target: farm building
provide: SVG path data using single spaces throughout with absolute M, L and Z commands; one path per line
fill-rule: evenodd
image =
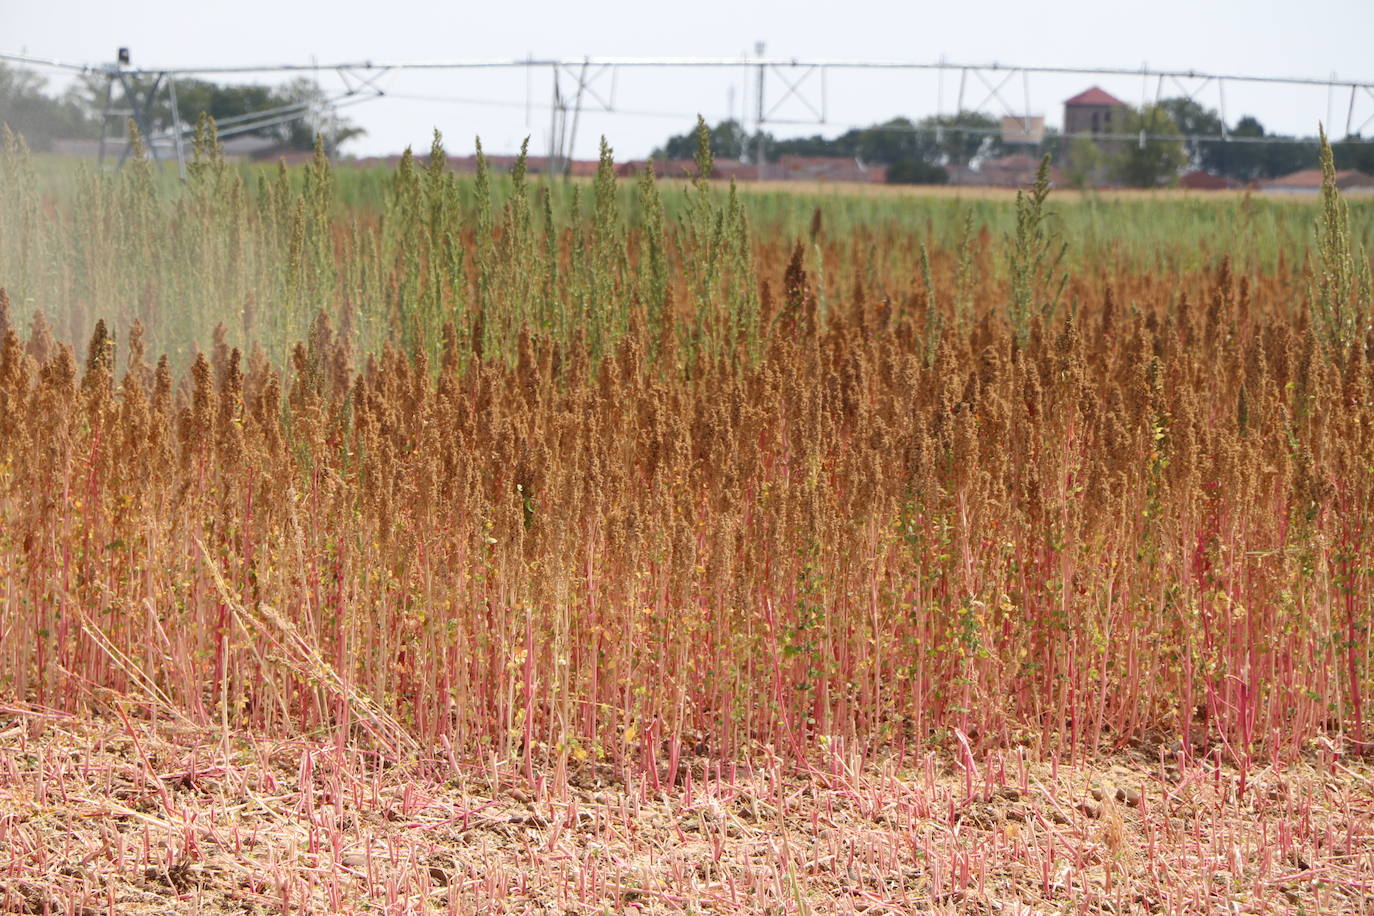
M 1069 137 L 1089 137 L 1103 153 L 1117 153 L 1123 148 L 1120 140 L 1105 139 L 1120 134 L 1126 129 L 1126 104 L 1099 87 L 1094 86 L 1064 101 L 1064 136 Z M 1107 183 L 1106 171 L 1099 165 L 1091 168 L 1090 183 L 1100 185 Z M 1070 164 L 1082 164 L 1072 161 L 1076 158 L 1071 147 L 1065 155 Z
M 854 158 L 838 157 L 782 155 L 777 162 L 764 163 L 762 179 L 774 181 L 810 181 L 864 183 L 883 183 L 886 179 L 886 166 L 866 164 Z M 728 159 L 715 159 L 711 177 L 717 179 L 756 180 L 760 177 L 758 165 Z M 697 168 L 692 160 L 654 160 L 655 175 L 666 178 L 692 178 Z M 632 161 L 617 167 L 618 174 L 627 176 L 639 174 L 644 168 L 644 161 Z
M 947 166 L 950 176 L 950 183 L 959 185 L 1016 188 L 1026 188 L 1034 183 L 1040 162 L 1039 157 L 1023 154 L 1013 154 L 982 162 L 978 168 L 956 166 Z M 1063 186 L 1064 181 L 1061 169 L 1050 167 L 1051 185 Z
M 1234 179 L 1200 170 L 1194 170 L 1183 174 L 1179 180 L 1179 187 L 1189 190 L 1218 190 L 1237 189 L 1243 187 L 1242 183 Z
M 855 158 L 787 155 L 782 155 L 775 167 L 779 173 L 776 177 L 783 180 L 832 181 L 864 183 L 883 183 L 886 177 L 886 167 L 867 164 Z
M 1322 173 L 1320 169 L 1305 169 L 1267 181 L 1260 182 L 1260 188 L 1264 193 L 1298 195 L 1313 195 L 1320 192 L 1322 185 Z M 1336 186 L 1343 192 L 1363 195 L 1374 194 L 1374 177 L 1358 170 L 1351 169 L 1336 172 Z
M 1124 128 L 1124 113 L 1127 107 L 1125 103 L 1098 87 L 1094 86 L 1064 101 L 1064 134 L 1069 135 L 1088 134 L 1093 135 L 1117 133 Z
M 653 159 L 654 174 L 659 178 L 678 180 L 688 180 L 696 177 L 696 165 L 693 159 Z M 758 178 L 758 171 L 755 165 L 731 159 L 715 159 L 710 177 L 717 179 L 752 180 Z M 638 176 L 645 168 L 646 160 L 633 160 L 618 164 L 616 168 L 617 175 L 624 177 Z M 771 169 L 775 166 L 769 165 L 765 169 Z M 769 173 L 765 177 L 775 177 Z
M 282 157 L 291 165 L 307 162 L 314 156 L 312 152 L 293 149 L 276 138 L 244 134 L 221 140 L 222 157 L 231 162 L 275 162 Z M 52 150 L 56 155 L 84 158 L 95 158 L 99 155 L 101 143 L 98 139 L 81 138 L 77 139 L 58 139 L 54 141 Z M 123 152 L 125 141 L 120 137 L 111 137 L 106 144 L 105 156 L 117 159 Z M 158 155 L 168 157 L 175 156 L 171 141 L 158 141 L 157 146 Z M 184 147 L 188 156 L 191 152 L 189 140 Z

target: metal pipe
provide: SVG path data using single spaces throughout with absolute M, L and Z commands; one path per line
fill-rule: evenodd
M 763 127 L 765 119 L 765 90 L 766 64 L 760 62 L 758 66 L 757 86 L 756 136 L 755 140 L 756 152 L 756 172 L 758 181 L 765 178 L 764 143 Z M 756 45 L 756 52 L 761 61 L 765 45 L 759 41 Z M 700 176 L 705 178 L 710 176 Z
M 421 70 L 467 69 L 491 69 L 554 66 L 588 66 L 715 68 L 737 67 L 739 63 L 735 58 L 688 57 L 638 58 L 628 57 L 589 57 L 585 58 L 523 58 L 345 62 L 333 67 L 355 70 L 398 69 Z M 1041 66 L 1011 67 L 1000 64 L 957 64 L 894 60 L 759 58 L 754 61 L 755 66 L 800 66 L 848 69 L 905 70 L 938 70 L 942 67 L 969 68 L 990 71 L 1021 70 L 1031 73 L 1059 75 L 1101 75 L 1138 76 L 1142 72 L 1138 68 Z M 1148 70 L 1150 75 L 1201 80 L 1224 79 L 1233 82 L 1298 85 L 1374 87 L 1374 80 L 1339 80 L 1310 77 L 1280 77 L 1245 74 L 1218 74 L 1189 70 Z M 229 66 L 180 67 L 152 69 L 129 69 L 124 72 L 142 75 L 165 73 L 179 75 L 317 71 L 319 64 L 276 64 Z M 0 59 L 92 72 L 109 69 L 70 64 L 0 51 Z
M 182 128 L 175 86 L 175 80 L 169 75 L 167 79 L 170 99 L 173 123 L 175 130 L 174 141 L 179 177 L 183 182 L 186 178 L 186 167 L 183 142 L 184 132 Z
M 571 132 L 568 139 L 566 160 L 567 164 L 566 175 L 571 176 L 571 167 L 575 154 L 575 143 L 581 111 L 583 94 L 586 85 L 588 65 L 585 61 L 578 77 L 578 88 L 574 103 L 574 111 Z
M 111 74 L 107 79 L 104 109 L 102 114 L 101 133 L 97 161 L 98 167 L 102 167 L 105 157 L 109 120 L 111 116 L 112 100 L 112 88 L 115 77 Z

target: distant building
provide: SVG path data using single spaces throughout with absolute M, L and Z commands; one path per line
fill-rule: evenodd
M 759 176 L 759 170 L 757 164 L 740 161 L 736 159 L 716 159 L 713 164 L 711 178 L 719 180 L 732 180 L 744 181 L 757 180 Z M 779 167 L 774 163 L 764 163 L 764 180 L 780 178 L 776 171 Z M 688 177 L 695 177 L 695 163 L 694 160 L 684 174 Z
M 1064 102 L 1064 135 L 1109 135 L 1122 132 L 1126 129 L 1125 118 L 1127 104 L 1094 85 Z
M 1039 157 L 1021 154 L 1016 154 L 986 161 L 982 164 L 980 170 L 988 179 L 989 184 L 1000 186 L 1024 188 L 1034 184 L 1041 161 Z M 1051 167 L 1049 171 L 1049 177 L 1052 184 L 1062 184 L 1062 178 L 1058 169 Z
M 1023 154 L 1014 154 L 982 162 L 976 169 L 968 166 L 945 166 L 950 176 L 950 185 L 1016 188 L 1029 188 L 1035 181 L 1041 158 Z M 1049 171 L 1049 178 L 1052 186 L 1065 186 L 1064 178 L 1060 170 L 1052 166 Z
M 519 158 L 517 155 L 504 154 L 484 155 L 488 170 L 494 174 L 508 174 L 512 172 Z M 466 156 L 449 156 L 446 161 L 449 168 L 458 173 L 473 174 L 477 173 L 478 157 L 474 154 Z M 528 155 L 525 162 L 526 173 L 532 175 L 543 174 L 549 171 L 549 160 L 548 156 Z M 580 176 L 596 174 L 597 161 L 572 161 L 572 174 Z M 416 157 L 417 163 L 428 163 L 428 156 Z
M 667 160 L 663 159 L 653 159 L 654 176 L 661 179 L 676 180 L 690 180 L 695 178 L 697 173 L 695 161 L 690 159 Z M 714 160 L 711 177 L 716 179 L 755 180 L 758 176 L 757 166 L 729 158 Z M 641 175 L 645 168 L 646 160 L 633 160 L 617 165 L 617 174 L 624 177 Z M 773 164 L 767 164 L 765 170 L 776 168 Z M 777 177 L 766 171 L 765 177 Z
M 367 157 L 345 160 L 340 164 L 358 168 L 382 168 L 393 170 L 398 168 L 404 157 L 401 153 L 382 156 Z M 599 160 L 574 160 L 559 163 L 559 173 L 567 172 L 576 177 L 594 177 L 598 172 Z M 488 171 L 494 175 L 504 175 L 512 173 L 519 157 L 513 154 L 488 154 L 485 158 Z M 476 154 L 464 156 L 446 156 L 446 166 L 450 171 L 461 174 L 476 174 L 478 165 Z M 549 156 L 527 155 L 525 162 L 526 175 L 541 175 L 549 172 Z M 413 160 L 416 168 L 426 168 L 429 160 L 428 154 L 413 154 Z
M 1264 193 L 1296 195 L 1315 195 L 1321 191 L 1323 179 L 1321 169 L 1305 169 L 1274 179 L 1260 182 L 1259 187 Z M 1355 169 L 1336 171 L 1336 187 L 1344 193 L 1360 195 L 1374 194 L 1374 177 Z
M 262 161 L 274 162 L 284 157 L 290 165 L 311 161 L 314 152 L 293 149 L 278 139 L 247 134 L 241 134 L 220 141 L 224 160 L 232 162 Z M 52 150 L 55 154 L 84 158 L 98 158 L 101 142 L 96 139 L 59 139 L 54 141 Z M 124 151 L 125 141 L 121 136 L 107 139 L 105 146 L 105 157 L 117 161 Z M 157 140 L 156 147 L 158 156 L 165 160 L 173 160 L 176 154 L 171 140 Z M 189 159 L 192 154 L 191 138 L 186 138 L 183 143 L 183 153 Z
M 887 170 L 885 166 L 868 164 L 851 157 L 838 157 L 782 155 L 777 162 L 764 163 L 761 176 L 758 165 L 730 159 L 718 159 L 714 161 L 711 177 L 718 180 L 752 181 L 761 178 L 772 181 L 805 181 L 867 183 L 885 183 Z M 689 179 L 695 177 L 696 166 L 693 160 L 653 160 L 655 173 L 659 178 L 676 179 Z M 632 161 L 618 167 L 617 173 L 624 176 L 639 175 L 644 169 L 644 161 Z
M 1126 132 L 1128 105 L 1099 87 L 1094 86 L 1064 101 L 1064 134 L 1066 139 L 1089 138 L 1103 153 L 1114 154 L 1122 150 L 1122 141 L 1109 138 Z M 1100 160 L 1094 165 L 1076 161 L 1071 142 L 1066 148 L 1064 158 L 1067 166 L 1084 172 L 1088 184 L 1099 185 L 1107 184 L 1108 171 Z
M 1031 115 L 1017 116 L 1001 116 L 1000 123 L 1002 144 L 1010 146 L 1038 146 L 1043 142 L 1045 133 L 1045 120 L 1043 115 Z
M 778 177 L 785 180 L 828 181 L 862 183 L 883 183 L 886 179 L 886 167 L 876 165 L 867 165 L 856 158 L 840 157 L 782 155 L 777 164 L 781 173 Z
M 652 163 L 656 178 L 673 180 L 682 179 L 690 179 L 695 177 L 696 171 L 695 161 L 687 159 L 674 160 L 660 159 L 653 159 Z M 624 177 L 632 177 L 640 175 L 644 172 L 648 160 L 633 160 L 617 165 L 617 175 Z
M 1242 183 L 1237 180 L 1195 169 L 1180 176 L 1179 183 L 1180 187 L 1187 190 L 1218 190 L 1237 189 L 1243 187 Z

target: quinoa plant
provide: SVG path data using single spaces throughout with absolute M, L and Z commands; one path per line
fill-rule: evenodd
M 1062 262 L 1068 246 L 1051 226 L 1053 215 L 1044 208 L 1050 192 L 1049 167 L 1050 157 L 1046 153 L 1039 166 L 1035 180 L 1030 191 L 1017 191 L 1015 235 L 1008 255 L 1010 271 L 1010 297 L 1008 317 L 1019 341 L 1025 343 L 1033 317 L 1052 319 L 1067 281 L 1067 274 L 1062 271 Z
M 1371 293 L 1371 270 L 1368 256 L 1352 244 L 1349 209 L 1337 188 L 1333 153 L 1323 128 L 1319 128 L 1320 138 L 1320 165 L 1323 176 L 1319 215 L 1316 227 L 1315 267 L 1308 298 L 1314 325 L 1326 344 L 1343 353 L 1353 342 L 1362 341 L 1371 328 L 1370 321 L 1374 311 L 1374 298 Z

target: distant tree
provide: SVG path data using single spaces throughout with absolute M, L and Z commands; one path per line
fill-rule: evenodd
M 972 161 L 1001 154 L 1003 150 L 996 119 L 974 112 L 964 112 L 958 115 L 930 117 L 916 123 L 905 117 L 897 117 L 867 127 L 851 129 L 831 139 L 818 135 L 782 139 L 764 133 L 765 159 L 776 162 L 783 155 L 840 157 L 853 157 L 868 163 L 887 165 L 906 163 L 899 171 L 912 168 L 911 163 L 919 161 L 931 166 L 950 165 L 966 166 Z M 756 137 L 748 136 L 737 122 L 727 121 L 718 125 L 712 134 L 712 154 L 722 158 L 752 158 Z M 652 153 L 654 158 L 690 159 L 695 150 L 695 132 L 672 136 Z
M 964 111 L 954 115 L 929 116 L 918 123 L 921 128 L 922 158 L 946 165 L 967 166 L 976 161 L 999 156 L 1006 152 L 1000 137 L 1000 120 L 977 112 Z
M 293 150 L 313 150 L 316 134 L 321 137 L 326 151 L 332 154 L 344 142 L 365 134 L 365 130 L 339 114 L 326 93 L 316 82 L 308 77 L 301 77 L 275 90 L 272 97 L 277 105 L 304 103 L 308 106 L 309 117 L 292 120 L 283 125 L 279 135 Z
M 1225 132 L 1224 122 L 1217 112 L 1188 97 L 1176 97 L 1162 100 L 1158 107 L 1169 116 L 1179 133 L 1185 137 L 1184 146 L 1190 167 L 1219 175 L 1223 170 L 1227 152 L 1224 142 L 1219 139 Z
M 1230 135 L 1234 140 L 1224 152 L 1223 166 L 1218 173 L 1242 182 L 1247 182 L 1267 177 L 1265 162 L 1267 143 L 1253 142 L 1265 137 L 1265 129 L 1257 119 L 1248 115 L 1242 117 L 1230 131 Z
M 184 123 L 195 124 L 202 113 L 218 121 L 269 109 L 279 104 L 271 88 L 258 85 L 221 85 L 209 81 L 186 79 L 177 81 L 178 111 Z M 163 96 L 153 111 L 162 129 L 171 127 L 170 99 Z
M 99 126 L 78 96 L 68 93 L 60 97 L 51 96 L 46 92 L 47 80 L 34 72 L 0 64 L 0 121 L 22 136 L 31 148 L 38 151 L 50 150 L 55 139 L 91 137 L 99 136 Z
M 909 169 L 916 163 L 933 164 L 933 160 L 928 158 L 918 126 L 906 117 L 896 117 L 857 132 L 851 132 L 854 148 L 853 153 L 866 162 L 903 167 L 898 170 Z M 894 180 L 889 171 L 889 181 Z M 922 179 L 919 183 L 930 183 Z
M 1122 149 L 1108 157 L 1108 168 L 1113 177 L 1127 186 L 1150 188 L 1172 185 L 1176 181 L 1180 172 L 1188 163 L 1188 155 L 1181 141 L 1166 139 L 1146 139 L 1141 142 L 1125 142 Z M 1133 136 L 1142 133 L 1147 137 L 1165 137 L 1177 135 L 1179 129 L 1168 113 L 1158 106 L 1148 105 L 1140 110 L 1128 109 L 1125 120 L 1125 132 Z
M 1357 134 L 1332 145 L 1337 169 L 1355 169 L 1374 176 L 1374 139 L 1363 139 Z
M 855 156 L 866 162 L 888 165 L 911 161 L 922 161 L 932 166 L 945 165 L 967 166 L 971 161 L 999 155 L 1003 150 L 998 130 L 1000 122 L 976 112 L 964 112 L 958 115 L 930 116 L 916 123 L 905 117 L 896 117 L 869 127 L 851 130 L 830 141 L 817 137 L 801 141 L 778 141 L 778 150 L 803 155 Z
M 343 143 L 366 132 L 337 112 L 328 95 L 313 79 L 303 77 L 278 87 L 219 84 L 203 80 L 183 79 L 176 83 L 178 110 L 183 127 L 194 125 L 203 112 L 218 121 L 292 105 L 303 105 L 302 117 L 249 131 L 252 135 L 273 138 L 294 149 L 311 151 L 317 133 L 321 136 L 326 150 L 332 153 Z M 104 108 L 108 81 L 103 76 L 91 75 L 83 78 L 78 93 L 84 107 L 97 119 Z M 159 89 L 147 113 L 154 131 L 169 131 L 174 127 L 170 98 L 164 87 Z M 136 93 L 143 95 L 151 85 L 151 77 L 129 76 L 129 80 Z M 117 84 L 114 89 L 116 103 L 122 96 Z
M 1243 116 L 1229 133 L 1234 140 L 1224 152 L 1224 161 L 1220 173 L 1239 181 L 1244 182 L 1270 177 L 1266 162 L 1269 144 L 1256 142 L 1265 137 L 1265 129 L 1258 120 L 1250 116 Z
M 1103 173 L 1107 158 L 1101 147 L 1089 136 L 1080 134 L 1068 138 L 1068 146 L 1065 158 L 1064 171 L 1071 186 L 1081 190 L 1099 181 Z
M 1317 143 L 1315 139 L 1303 139 L 1267 134 L 1264 127 L 1256 118 L 1247 115 L 1242 117 L 1229 132 L 1231 140 L 1220 147 L 1221 164 L 1217 172 L 1243 182 L 1275 178 L 1301 169 L 1317 167 Z M 1250 142 L 1264 138 L 1268 142 Z
M 860 155 L 857 151 L 857 141 L 860 131 L 851 130 L 832 140 L 819 135 L 790 138 L 774 138 L 767 146 L 765 156 L 768 161 L 776 161 L 785 155 L 801 156 L 848 157 Z
M 1068 146 L 1067 139 L 1063 133 L 1057 128 L 1046 126 L 1044 132 L 1043 138 L 1039 147 L 1039 155 L 1049 154 L 1053 164 L 1060 165 L 1064 162 Z
M 770 159 L 786 155 L 853 157 L 869 163 L 888 165 L 907 163 L 902 167 L 909 170 L 911 163 L 923 162 L 930 166 L 951 165 L 966 165 L 973 159 L 994 154 L 1001 150 L 1000 137 L 984 132 L 997 126 L 997 122 L 983 115 L 967 112 L 957 116 L 933 117 L 914 122 L 904 117 L 897 117 L 864 128 L 852 129 L 832 139 L 817 136 L 774 140 L 772 145 Z
M 737 120 L 730 119 L 718 123 L 710 132 L 710 146 L 713 157 L 720 159 L 742 159 L 752 154 L 754 139 Z M 650 158 L 672 160 L 688 160 L 693 158 L 697 151 L 697 134 L 695 126 L 689 131 L 672 136 L 660 147 L 653 151 Z M 765 147 L 771 147 L 774 142 L 771 136 L 765 135 Z
M 1299 170 L 1318 168 L 1318 145 L 1315 138 L 1298 138 L 1283 136 L 1280 141 L 1264 144 L 1262 148 L 1264 152 L 1264 168 L 1263 177 L 1269 178 L 1279 177 Z
M 946 184 L 949 180 L 949 173 L 944 167 L 932 164 L 920 158 L 903 158 L 887 166 L 886 182 L 890 184 L 920 184 L 927 185 Z
M 1265 128 L 1254 116 L 1246 115 L 1239 119 L 1229 132 L 1231 136 L 1240 137 L 1261 138 L 1266 136 Z

